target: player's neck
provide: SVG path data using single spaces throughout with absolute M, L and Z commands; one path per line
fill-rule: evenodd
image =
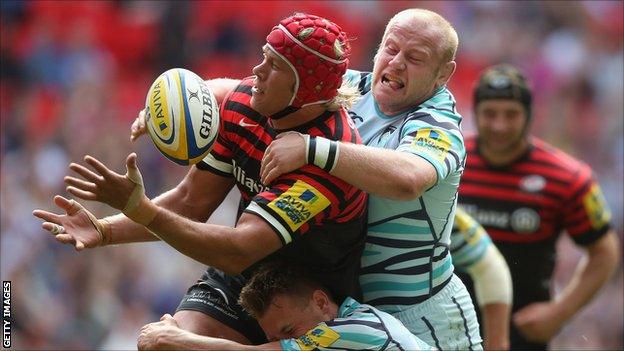
M 327 110 L 323 105 L 311 105 L 302 108 L 282 118 L 275 120 L 271 120 L 272 126 L 276 129 L 280 130 L 291 129 L 308 122 L 314 119 Z

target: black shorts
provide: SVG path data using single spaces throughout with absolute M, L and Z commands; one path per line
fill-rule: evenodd
M 242 275 L 230 276 L 210 266 L 197 283 L 191 286 L 183 298 L 176 311 L 185 310 L 191 310 L 201 312 L 228 326 L 242 334 L 246 337 L 255 345 L 262 344 L 267 342 L 266 336 L 255 319 L 245 312 L 237 302 L 242 288 L 245 284 L 246 280 Z

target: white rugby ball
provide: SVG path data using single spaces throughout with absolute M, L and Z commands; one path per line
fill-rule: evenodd
M 158 77 L 151 86 L 146 97 L 145 120 L 148 132 L 157 149 L 170 160 L 181 165 L 192 165 L 202 160 L 211 150 L 218 135 L 219 123 L 219 109 L 215 98 L 203 79 L 191 71 L 180 68 L 174 68 L 165 72 Z

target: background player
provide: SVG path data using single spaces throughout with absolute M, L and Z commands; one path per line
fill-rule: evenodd
M 468 162 L 461 182 L 459 202 L 486 229 L 509 264 L 513 281 L 513 321 L 511 331 L 511 350 L 545 350 L 547 343 L 575 313 L 585 306 L 612 274 L 619 260 L 619 241 L 610 226 L 610 213 L 600 189 L 587 165 L 529 134 L 529 129 L 532 116 L 532 93 L 520 71 L 511 65 L 496 65 L 483 72 L 474 91 L 474 105 L 478 134 L 467 139 Z M 556 257 L 555 242 L 563 230 L 588 254 L 578 265 L 574 275 L 566 287 L 553 299 L 550 295 L 550 285 Z
M 348 115 L 342 106 L 348 99 L 337 91 L 348 63 L 349 47 L 346 36 L 336 24 L 313 15 L 296 14 L 280 22 L 268 35 L 262 63 L 253 69 L 254 77 L 243 80 L 227 97 L 221 107 L 222 124 L 216 146 L 203 162 L 192 168 L 186 178 L 175 188 L 152 201 L 145 196 L 142 179 L 136 164 L 136 154 L 126 159 L 127 175 L 117 174 L 89 155 L 84 159 L 96 172 L 77 164 L 69 166 L 83 178 L 67 177 L 68 191 L 79 198 L 100 201 L 120 210 L 135 223 L 122 215 L 97 220 L 77 202 L 58 197 L 54 200 L 68 215 L 58 215 L 44 211 L 35 211 L 35 215 L 47 221 L 42 227 L 55 232 L 58 241 L 75 245 L 77 249 L 102 245 L 155 239 L 152 233 L 186 255 L 211 267 L 187 293 L 174 317 L 183 328 L 205 335 L 219 336 L 244 343 L 264 341 L 264 336 L 256 322 L 241 310 L 236 301 L 245 279 L 239 273 L 282 247 L 276 256 L 311 267 L 319 280 L 339 296 L 359 296 L 357 274 L 363 241 L 366 194 L 312 166 L 285 176 L 269 187 L 262 185 L 259 178 L 260 159 L 266 146 L 278 132 L 295 128 L 331 138 L 353 142 L 360 141 L 357 133 L 350 125 Z M 235 184 L 240 191 L 246 206 L 235 228 L 203 223 Z M 316 70 L 302 69 L 302 62 L 314 62 L 319 70 L 330 71 L 320 83 Z M 326 43 L 316 50 L 309 47 L 320 42 Z M 321 51 L 335 56 L 321 55 Z
M 362 305 L 349 296 L 338 304 L 329 291 L 311 277 L 307 270 L 290 264 L 284 265 L 266 265 L 258 269 L 242 290 L 239 300 L 244 309 L 257 319 L 271 342 L 263 345 L 247 346 L 226 340 L 200 336 L 180 329 L 171 316 L 163 316 L 160 322 L 152 323 L 143 327 L 138 342 L 138 349 L 143 350 L 157 349 L 230 350 L 337 350 L 386 350 L 390 351 L 411 350 L 428 350 L 432 348 L 415 337 L 395 318 L 369 305 Z
M 470 284 L 474 281 L 474 288 L 473 301 L 479 304 L 480 322 L 484 340 L 484 350 L 509 350 L 509 330 L 512 301 L 512 284 L 510 272 L 505 260 L 491 240 L 487 233 L 479 223 L 478 223 L 458 205 L 455 215 L 450 247 L 454 266 L 459 277 L 463 279 L 467 273 Z

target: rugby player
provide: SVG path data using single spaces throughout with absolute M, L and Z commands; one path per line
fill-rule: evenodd
M 610 211 L 589 166 L 531 135 L 529 131 L 532 114 L 532 94 L 522 73 L 513 66 L 503 64 L 488 68 L 480 77 L 474 91 L 474 109 L 478 134 L 466 139 L 468 158 L 460 189 L 460 203 L 487 231 L 507 261 L 511 272 L 513 283 L 513 313 L 510 340 L 512 350 L 545 350 L 547 344 L 576 312 L 588 303 L 613 273 L 619 259 L 617 236 L 610 226 Z M 573 277 L 559 295 L 553 298 L 550 294 L 551 280 L 556 258 L 556 242 L 563 230 L 587 254 L 578 265 Z
M 465 149 L 460 127 L 462 118 L 456 109 L 455 99 L 446 86 L 456 67 L 454 60 L 458 44 L 457 33 L 448 21 L 436 13 L 420 9 L 410 9 L 399 12 L 388 23 L 374 61 L 373 72 L 348 71 L 345 80 L 357 87 L 362 97 L 349 111 L 366 145 L 353 145 L 296 133 L 288 133 L 275 140 L 266 151 L 261 171 L 263 182 L 269 184 L 281 174 L 308 164 L 313 164 L 328 171 L 333 175 L 369 193 L 368 230 L 360 278 L 364 302 L 394 315 L 416 336 L 438 349 L 482 349 L 478 324 L 471 299 L 461 280 L 454 275 L 449 247 L 459 182 L 465 164 Z
M 454 266 L 459 277 L 464 280 L 466 276 L 470 284 L 473 300 L 480 306 L 476 313 L 480 312 L 480 322 L 482 329 L 483 345 L 485 350 L 509 350 L 509 330 L 512 300 L 512 284 L 510 272 L 505 260 L 483 227 L 477 222 L 460 207 L 456 210 L 451 240 L 450 249 Z
M 266 147 L 279 132 L 294 130 L 345 142 L 361 141 L 343 105 L 349 101 L 349 95 L 338 91 L 347 66 L 350 47 L 345 33 L 334 23 L 314 15 L 296 14 L 281 21 L 268 35 L 261 64 L 253 68 L 254 76 L 241 81 L 222 102 L 220 131 L 215 147 L 203 161 L 193 167 L 178 186 L 153 200 L 146 198 L 135 153 L 126 158 L 127 175 L 117 174 L 91 156 L 84 159 L 93 169 L 73 163 L 69 167 L 83 178 L 65 177 L 69 192 L 78 198 L 104 202 L 124 213 L 98 220 L 76 201 L 57 196 L 54 202 L 67 213 L 62 215 L 36 209 L 34 215 L 45 220 L 42 228 L 52 231 L 58 241 L 74 245 L 78 250 L 104 245 L 161 239 L 182 253 L 211 267 L 189 290 L 173 317 L 182 328 L 203 335 L 215 336 L 245 343 L 261 343 L 267 340 L 255 320 L 245 313 L 236 302 L 247 275 L 254 263 L 277 257 L 312 268 L 316 278 L 338 296 L 360 297 L 357 275 L 365 231 L 366 193 L 314 166 L 307 166 L 283 176 L 267 187 L 260 180 L 260 162 Z M 245 205 L 235 228 L 204 223 L 235 184 L 240 191 Z M 302 65 L 312 63 L 316 70 Z
M 324 287 L 311 278 L 307 270 L 290 265 L 270 265 L 259 268 L 241 291 L 240 302 L 244 309 L 257 319 L 271 342 L 262 345 L 248 346 L 227 340 L 200 336 L 183 330 L 176 326 L 175 321 L 171 316 L 165 315 L 160 322 L 151 323 L 142 328 L 138 341 L 138 350 L 166 349 L 171 350 L 185 349 L 202 350 L 291 350 L 295 351 L 312 350 L 385 350 L 390 351 L 413 350 L 432 350 L 430 346 L 419 340 L 413 335 L 395 318 L 368 305 L 361 304 L 349 296 L 339 304 Z

